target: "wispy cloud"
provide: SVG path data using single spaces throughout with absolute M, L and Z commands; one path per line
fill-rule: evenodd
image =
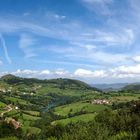
M 13 63 L 12 62 L 11 58 L 9 56 L 8 51 L 4 37 L 3 37 L 1 33 L 0 35 L 1 47 L 3 48 L 5 56 L 9 64 Z
M 85 6 L 89 9 L 94 11 L 99 14 L 106 15 L 112 15 L 112 11 L 110 10 L 109 5 L 110 4 L 114 1 L 112 0 L 81 0 L 81 1 L 83 4 Z
M 120 7 L 113 5 L 115 0 L 80 0 L 81 3 L 86 7 L 91 10 L 89 16 L 93 15 L 93 17 L 87 17 L 83 20 L 70 19 L 63 14 L 61 15 L 57 13 L 47 11 L 43 18 L 38 17 L 38 21 L 36 21 L 37 18 L 32 15 L 32 18 L 30 19 L 31 14 L 24 13 L 22 18 L 15 16 L 11 18 L 8 16 L 10 18 L 0 18 L 0 29 L 1 33 L 14 34 L 20 37 L 19 42 L 19 47 L 23 52 L 26 58 L 35 57 L 33 56 L 40 55 L 41 60 L 41 55 L 45 52 L 38 51 L 42 45 L 43 44 L 39 44 L 42 40 L 39 38 L 48 39 L 48 43 L 47 40 L 44 45 L 46 48 L 47 53 L 50 53 L 54 56 L 52 61 L 50 57 L 48 60 L 51 64 L 61 63 L 61 62 L 65 65 L 72 65 L 76 67 L 82 67 L 87 65 L 91 68 L 95 67 L 95 65 L 100 65 L 100 67 L 105 67 L 108 71 L 109 67 L 117 67 L 123 65 L 130 65 L 138 63 L 140 57 L 134 57 L 139 55 L 138 52 L 133 51 L 133 47 L 135 47 L 135 43 L 138 42 L 139 28 L 138 26 L 134 27 L 133 23 L 135 24 L 134 19 L 129 22 L 125 23 L 124 19 L 128 20 L 128 16 L 123 15 L 124 13 L 121 14 L 122 21 L 118 15 L 116 16 L 112 15 L 113 11 L 112 6 L 119 11 Z M 102 68 L 98 73 L 95 68 L 94 71 L 90 70 L 93 76 L 103 74 Z M 5 50 L 7 59 L 10 63 L 9 59 L 7 50 Z M 57 60 L 58 56 L 61 57 L 61 60 Z M 127 14 L 131 13 L 131 9 Z M 89 20 L 90 22 L 88 24 L 88 18 L 90 18 Z M 137 24 L 140 23 L 137 19 Z M 97 17 L 98 13 L 101 15 Z M 103 22 L 101 18 L 101 17 L 103 17 Z M 93 22 L 95 17 L 95 23 Z M 135 16 L 131 18 L 136 18 Z M 81 72 L 86 72 L 85 70 Z M 65 60 L 65 62 L 61 61 Z M 38 40 L 35 39 L 38 38 Z
M 2 63 L 4 62 L 0 60 L 0 65 L 4 64 Z
M 36 56 L 35 52 L 34 54 L 34 49 L 31 47 L 36 47 L 32 45 L 35 45 L 35 41 L 31 36 L 24 34 L 22 34 L 20 39 L 19 44 L 20 49 L 24 52 L 26 58 L 28 58 Z
M 46 18 L 52 21 L 53 20 L 62 20 L 66 19 L 66 16 L 65 15 L 61 15 L 54 12 L 46 12 L 46 15 L 45 13 Z

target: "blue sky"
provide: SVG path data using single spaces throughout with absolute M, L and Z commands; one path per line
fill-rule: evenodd
M 63 77 L 80 79 L 90 83 L 103 83 L 126 82 L 136 82 L 140 81 L 140 30 L 140 0 L 58 0 L 2 0 L 0 2 L 0 75 L 11 73 L 20 76 L 26 77 L 49 78 L 54 78 Z

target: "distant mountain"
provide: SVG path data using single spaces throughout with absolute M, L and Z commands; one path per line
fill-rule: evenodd
M 116 91 L 120 90 L 124 87 L 128 85 L 128 83 L 116 83 L 112 84 L 92 84 L 91 86 L 95 87 L 103 91 L 107 92 L 112 91 Z
M 130 84 L 126 86 L 123 88 L 122 87 L 122 91 L 131 91 L 129 92 L 134 91 L 139 91 L 140 89 L 140 83 L 133 83 L 135 84 Z

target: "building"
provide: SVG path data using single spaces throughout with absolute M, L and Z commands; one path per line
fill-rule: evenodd
M 104 99 L 97 99 L 91 102 L 93 104 L 109 104 L 109 101 L 108 101 Z

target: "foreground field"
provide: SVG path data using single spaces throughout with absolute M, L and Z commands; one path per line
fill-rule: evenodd
M 110 107 L 106 105 L 98 105 L 87 102 L 77 102 L 75 103 L 74 103 L 58 107 L 56 107 L 54 113 L 61 116 L 68 116 L 68 114 L 72 114 L 71 115 L 76 113 L 79 112 L 91 113 L 92 112 L 99 112 L 104 110 Z
M 93 121 L 95 116 L 96 116 L 96 113 L 90 113 L 86 114 L 80 115 L 77 116 L 65 119 L 63 119 L 52 122 L 52 126 L 53 125 L 59 124 L 66 125 L 70 123 L 75 123 L 80 121 L 85 122 Z

